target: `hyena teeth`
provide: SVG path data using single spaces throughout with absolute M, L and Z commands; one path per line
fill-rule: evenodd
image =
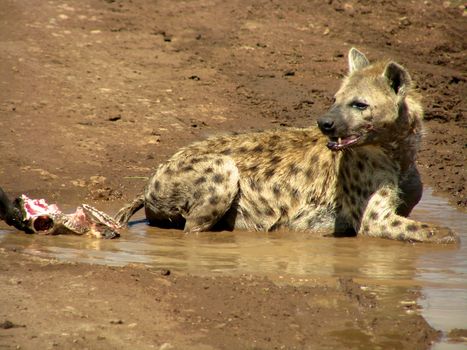
M 338 139 L 338 144 L 341 144 L 342 142 L 342 140 L 340 136 Z

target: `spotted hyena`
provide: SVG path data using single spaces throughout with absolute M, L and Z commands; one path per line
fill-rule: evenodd
M 238 229 L 262 231 L 287 230 L 319 232 L 330 235 L 343 235 L 354 234 L 408 241 L 451 243 L 459 240 L 450 229 L 410 220 L 407 216 L 420 199 L 422 188 L 415 161 L 422 130 L 422 109 L 418 96 L 412 88 L 411 78 L 405 68 L 393 61 L 370 64 L 366 57 L 355 48 L 349 51 L 349 72 L 335 96 L 335 101 L 328 113 L 318 119 L 318 127 L 282 129 L 217 137 L 198 142 L 181 149 L 166 162 L 160 165 L 149 181 L 143 194 L 118 212 L 117 219 L 125 224 L 135 212 L 144 206 L 147 218 L 151 224 L 163 227 L 179 227 L 190 233 L 218 229 Z

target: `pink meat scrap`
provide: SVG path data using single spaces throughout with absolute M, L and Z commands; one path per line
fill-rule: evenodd
M 33 217 L 44 215 L 56 214 L 60 214 L 61 212 L 55 204 L 48 205 L 44 199 L 31 199 L 24 194 L 20 197 L 23 201 L 26 214 L 26 219 L 28 220 Z

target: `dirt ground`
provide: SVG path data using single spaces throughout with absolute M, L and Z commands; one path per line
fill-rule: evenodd
M 354 45 L 372 59 L 392 58 L 407 67 L 424 98 L 426 113 L 426 137 L 418 160 L 424 183 L 465 211 L 467 206 L 466 169 L 467 134 L 466 129 L 466 9 L 462 1 L 311 0 L 225 1 L 73 0 L 36 2 L 3 0 L 0 18 L 0 184 L 12 197 L 22 193 L 73 206 L 86 201 L 112 213 L 140 190 L 154 167 L 181 146 L 198 139 L 227 132 L 310 125 L 329 107 L 333 95 L 347 69 L 347 50 Z M 278 348 L 335 347 L 328 334 L 349 331 L 349 347 L 359 343 L 389 348 L 426 348 L 437 335 L 417 313 L 390 320 L 401 307 L 382 305 L 347 280 L 333 287 L 321 281 L 316 287 L 280 287 L 261 277 L 235 277 L 207 278 L 188 276 L 168 276 L 136 267 L 116 268 L 64 264 L 30 259 L 19 253 L 3 251 L 0 261 L 3 287 L 0 291 L 0 316 L 21 327 L 0 329 L 0 348 L 130 348 L 172 348 Z
M 258 276 L 237 276 L 199 277 L 171 274 L 167 270 L 163 271 L 134 266 L 122 268 L 76 264 L 67 264 L 18 256 L 18 252 L 1 251 L 0 256 L 1 309 L 0 348 L 11 349 L 211 349 L 344 349 L 352 348 L 367 349 L 425 349 L 439 337 L 439 333 L 430 327 L 423 318 L 416 313 L 415 293 L 406 295 L 402 304 L 381 300 L 361 286 L 348 279 L 339 279 L 334 283 L 318 281 L 312 286 L 279 285 Z

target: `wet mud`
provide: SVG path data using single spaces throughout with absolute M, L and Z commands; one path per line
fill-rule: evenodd
M 0 95 L 0 186 L 11 196 L 24 194 L 58 203 L 64 211 L 85 202 L 112 213 L 141 190 L 153 168 L 181 146 L 212 135 L 269 128 L 311 125 L 331 105 L 332 97 L 347 69 L 346 52 L 354 45 L 373 60 L 391 58 L 407 67 L 423 96 L 426 113 L 426 133 L 418 162 L 424 183 L 465 213 L 466 204 L 466 38 L 465 4 L 460 1 L 281 1 L 155 1 L 97 0 L 29 3 L 5 0 L 0 13 Z M 438 256 L 449 257 L 445 248 L 429 253 L 418 245 L 393 246 L 387 242 L 317 241 L 314 251 L 347 252 L 349 261 L 330 254 L 319 262 L 303 252 L 305 263 L 289 261 L 278 243 L 276 269 L 285 273 L 265 273 L 258 265 L 243 276 L 226 272 L 233 262 L 215 255 L 219 266 L 206 272 L 200 265 L 187 275 L 188 267 L 166 265 L 114 267 L 63 262 L 62 254 L 82 252 L 82 261 L 91 250 L 104 256 L 109 243 L 75 237 L 18 237 L 1 223 L 0 298 L 0 346 L 7 348 L 180 348 L 213 349 L 226 348 L 428 348 L 434 340 L 464 342 L 463 329 L 425 313 L 426 323 L 417 298 L 427 291 L 436 294 L 440 289 L 426 289 L 433 281 L 414 283 L 414 275 L 420 272 L 414 258 L 425 261 L 425 277 L 440 269 Z M 134 248 L 144 248 L 144 244 L 160 244 L 159 255 L 164 256 L 163 238 L 154 239 L 137 225 L 130 229 Z M 286 273 L 283 263 L 307 268 L 321 264 L 326 272 L 297 277 Z M 397 253 L 387 260 L 402 262 L 396 266 L 380 264 L 389 256 L 373 254 L 365 246 Z M 258 239 L 240 235 L 229 243 L 252 244 L 249 253 L 253 257 Z M 182 246 L 193 242 L 192 256 L 208 237 L 178 239 Z M 358 271 L 351 257 L 355 250 L 367 261 Z M 265 250 L 282 240 L 264 239 Z M 421 211 L 417 217 L 429 222 L 430 212 Z M 309 238 L 291 237 L 297 247 Z M 248 257 L 248 251 L 235 257 L 237 263 Z M 450 287 L 462 294 L 462 281 Z M 463 254 L 465 246 L 450 255 Z M 189 260 L 183 253 L 175 258 Z
M 17 234 L 12 230 L 0 230 L 0 245 L 9 253 L 7 265 L 19 259 L 31 262 L 42 261 L 46 264 L 59 264 L 66 270 L 69 265 L 62 262 L 72 262 L 84 267 L 83 263 L 113 266 L 110 271 L 123 271 L 116 266 L 130 265 L 125 270 L 137 275 L 142 269 L 154 275 L 175 277 L 180 282 L 179 286 L 192 296 L 178 298 L 180 291 L 174 292 L 176 296 L 169 302 L 182 326 L 195 330 L 212 328 L 214 333 L 208 332 L 208 343 L 220 347 L 243 348 L 252 341 L 260 348 L 274 348 L 292 344 L 297 348 L 304 348 L 317 337 L 327 346 L 342 348 L 361 346 L 372 348 L 383 343 L 393 348 L 410 348 L 419 342 L 420 338 L 413 338 L 407 343 L 398 336 L 389 342 L 388 334 L 365 325 L 370 315 L 365 313 L 349 315 L 359 319 L 358 326 L 343 327 L 334 317 L 340 319 L 348 311 L 339 300 L 344 295 L 353 295 L 359 304 L 358 310 L 374 309 L 385 320 L 398 320 L 391 332 L 406 331 L 406 321 L 435 328 L 438 349 L 465 341 L 461 336 L 455 336 L 467 321 L 466 290 L 467 264 L 465 260 L 467 245 L 455 246 L 439 246 L 428 244 L 410 244 L 388 240 L 357 238 L 318 238 L 308 234 L 287 232 L 260 233 L 246 232 L 222 232 L 187 235 L 180 231 L 151 228 L 142 220 L 135 220 L 119 240 L 91 240 L 76 236 L 48 236 Z M 429 188 L 413 214 L 416 218 L 430 215 L 431 222 L 440 225 L 448 225 L 460 233 L 463 240 L 467 239 L 464 213 L 449 206 L 444 199 L 432 196 Z M 311 288 L 314 294 L 308 308 L 293 306 L 302 310 L 292 315 L 289 311 L 301 287 Z M 286 313 L 290 322 L 297 322 L 296 317 L 303 321 L 297 333 L 282 330 L 284 325 L 269 313 L 279 316 L 277 308 Z M 278 337 L 257 338 L 267 329 L 275 335 L 273 324 L 277 324 Z M 132 284 L 122 284 L 118 292 L 132 296 Z M 318 332 L 314 330 L 316 320 L 330 323 Z M 276 289 L 295 292 L 279 300 Z M 25 276 L 24 271 L 6 268 L 7 274 Z M 264 303 L 253 305 L 250 299 L 253 294 L 263 299 Z M 26 279 L 31 282 L 42 276 L 28 272 Z M 264 323 L 250 315 L 258 312 L 264 313 Z M 434 338 L 428 337 L 422 347 L 427 347 Z M 292 334 L 298 334 L 297 343 L 290 340 Z M 429 324 L 416 322 L 421 315 Z M 83 302 L 78 294 L 75 301 L 78 305 Z M 190 338 L 198 345 L 206 341 Z M 54 289 L 56 281 L 44 287 Z M 218 284 L 225 285 L 231 294 L 227 293 Z M 421 329 L 409 328 L 409 332 L 421 332 Z M 85 285 L 95 285 L 92 277 Z M 71 286 L 66 294 L 75 295 Z M 234 324 L 237 332 L 229 332 Z M 326 300 L 327 309 L 320 308 Z M 54 275 L 61 276 L 58 268 Z M 171 312 L 163 317 L 172 318 Z M 59 297 L 63 293 L 54 291 Z
M 429 347 L 432 342 L 440 338 L 440 333 L 429 326 L 416 311 L 416 293 L 403 290 L 396 296 L 404 302 L 380 298 L 366 287 L 347 278 L 333 279 L 325 282 L 317 280 L 307 285 L 294 285 L 289 281 L 275 283 L 269 279 L 251 275 L 206 277 L 185 275 L 139 266 L 120 267 L 80 264 L 69 264 L 25 256 L 21 257 L 15 252 L 2 251 L 0 262 L 3 304 L 0 315 L 9 326 L 0 330 L 0 344 L 6 348 L 29 348 L 106 349 L 110 348 L 167 349 L 228 349 L 249 348 L 262 349 L 347 348 L 352 347 L 408 349 Z

